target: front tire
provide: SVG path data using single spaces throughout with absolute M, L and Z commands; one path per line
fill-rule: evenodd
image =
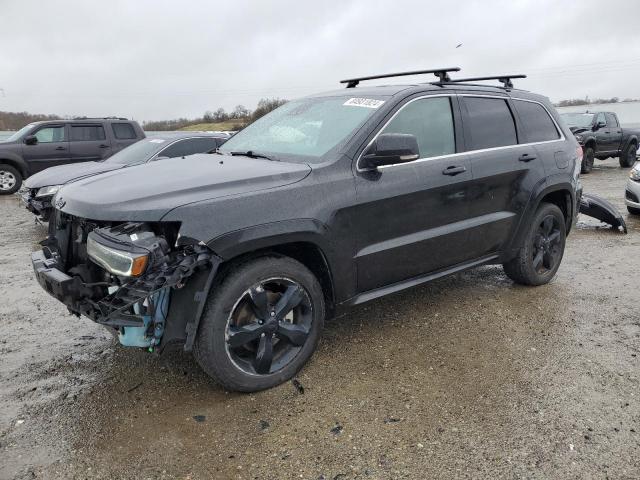
M 630 142 L 621 154 L 619 158 L 619 163 L 622 168 L 627 168 L 631 167 L 635 164 L 636 160 L 637 143 L 633 142 Z
M 318 280 L 304 265 L 288 257 L 266 256 L 235 265 L 219 284 L 213 286 L 202 317 L 194 348 L 194 355 L 201 368 L 227 390 L 253 392 L 273 387 L 290 379 L 299 371 L 315 351 L 323 327 L 325 312 L 324 295 Z
M 514 282 L 525 285 L 537 286 L 548 283 L 555 275 L 560 265 L 564 252 L 566 236 L 565 220 L 562 212 L 555 204 L 542 203 L 538 209 L 530 226 L 523 244 L 515 258 L 503 264 L 505 272 Z
M 581 174 L 587 174 L 591 172 L 593 168 L 595 156 L 595 152 L 593 147 L 586 147 L 584 150 L 582 163 L 581 168 Z
M 0 164 L 0 195 L 6 195 L 11 194 L 17 192 L 20 188 L 22 184 L 22 176 L 18 170 L 14 167 L 10 165 L 4 164 Z

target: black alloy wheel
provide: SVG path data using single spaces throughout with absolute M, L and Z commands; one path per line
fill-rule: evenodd
M 213 284 L 199 325 L 194 348 L 194 356 L 203 370 L 226 389 L 247 392 L 253 392 L 276 386 L 292 378 L 313 355 L 321 335 L 325 316 L 325 295 L 317 278 L 305 265 L 290 257 L 273 254 L 266 256 L 232 262 L 222 268 L 218 281 Z
M 548 283 L 555 275 L 561 263 L 564 252 L 566 237 L 566 220 L 564 214 L 557 205 L 544 202 L 540 205 L 530 223 L 526 234 L 516 256 L 503 264 L 505 272 L 515 283 L 525 285 L 536 286 Z
M 532 253 L 532 264 L 535 271 L 539 274 L 544 274 L 555 269 L 557 265 L 562 257 L 561 242 L 561 233 L 560 226 L 556 218 L 552 215 L 547 215 L 538 226 L 534 240 L 534 247 Z
M 229 316 L 225 335 L 228 355 L 238 368 L 248 374 L 263 375 L 277 372 L 290 363 L 297 355 L 308 338 L 313 317 L 310 297 L 301 285 L 288 278 L 271 278 L 255 284 L 246 291 L 236 303 Z

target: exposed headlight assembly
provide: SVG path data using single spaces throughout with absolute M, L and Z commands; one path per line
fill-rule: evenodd
M 635 167 L 631 169 L 629 176 L 632 180 L 640 182 L 640 163 L 637 163 Z
M 87 254 L 92 261 L 114 275 L 129 277 L 140 277 L 149 267 L 164 261 L 169 249 L 166 241 L 145 228 L 145 224 L 137 223 L 128 223 L 113 227 L 99 228 L 89 233 L 87 240 Z
M 40 188 L 37 192 L 36 194 L 36 198 L 41 198 L 45 197 L 52 196 L 58 192 L 58 191 L 61 187 L 61 185 L 51 185 L 53 186 L 48 186 Z
M 145 271 L 148 261 L 148 252 L 129 252 L 108 247 L 100 243 L 96 238 L 95 234 L 91 232 L 88 237 L 87 244 L 87 254 L 93 261 L 113 274 L 121 276 L 139 276 Z
M 575 137 L 578 142 L 582 142 L 583 140 L 583 136 L 579 134 L 576 134 Z

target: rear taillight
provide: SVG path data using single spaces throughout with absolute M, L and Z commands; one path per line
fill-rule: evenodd
M 578 145 L 576 148 L 576 158 L 575 163 L 574 174 L 577 178 L 581 170 L 581 166 L 583 158 L 583 151 L 582 147 Z

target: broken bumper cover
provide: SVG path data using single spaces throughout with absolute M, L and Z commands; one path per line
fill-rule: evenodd
M 78 277 L 71 277 L 56 268 L 57 262 L 53 259 L 46 258 L 42 250 L 31 253 L 32 264 L 37 281 L 48 293 L 66 305 L 72 310 L 78 311 L 78 303 L 82 298 L 82 291 L 84 286 Z
M 48 219 L 53 208 L 50 198 L 37 199 L 32 196 L 29 191 L 25 191 L 20 193 L 19 195 L 24 206 L 28 210 L 36 215 L 41 216 L 44 221 L 48 221 Z

